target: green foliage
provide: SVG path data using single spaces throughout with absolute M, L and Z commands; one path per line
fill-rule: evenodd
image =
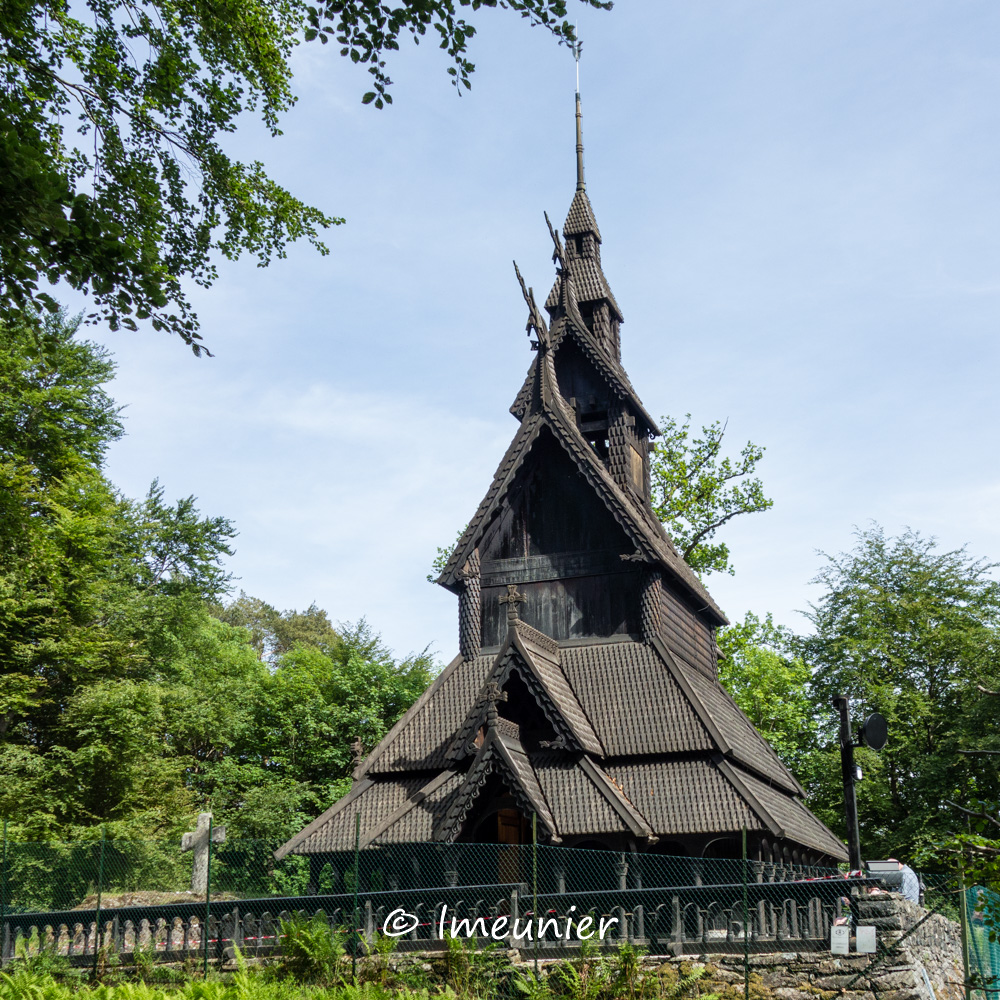
M 717 640 L 721 653 L 718 670 L 720 681 L 760 733 L 770 744 L 789 768 L 804 782 L 822 764 L 823 756 L 817 745 L 818 730 L 810 688 L 811 673 L 804 660 L 793 651 L 795 638 L 787 628 L 775 625 L 770 614 L 762 620 L 748 611 L 744 620 L 718 631 Z
M 445 568 L 451 556 L 451 555 L 468 526 L 466 524 L 457 534 L 454 542 L 451 546 L 445 547 L 437 547 L 436 551 L 436 555 L 432 562 L 431 566 L 432 572 L 428 574 L 426 578 L 428 582 L 435 583 Z
M 340 0 L 319 0 L 318 5 L 307 7 L 308 25 L 305 34 L 307 41 L 318 37 L 323 44 L 333 39 L 342 46 L 339 53 L 356 63 L 366 64 L 373 79 L 373 90 L 363 95 L 362 102 L 380 108 L 393 101 L 388 91 L 391 82 L 386 73 L 385 52 L 399 48 L 399 37 L 408 31 L 416 44 L 431 28 L 440 48 L 446 51 L 455 63 L 447 69 L 456 86 L 469 89 L 474 65 L 466 58 L 467 42 L 476 32 L 475 27 L 457 16 L 457 6 L 479 8 L 507 7 L 518 12 L 534 26 L 544 26 L 562 42 L 571 44 L 576 40 L 573 26 L 566 20 L 567 8 L 566 0 L 459 0 L 458 6 L 453 0 L 411 0 L 393 8 L 365 3 L 345 3 Z M 583 0 L 588 6 L 600 9 L 611 9 L 611 0 Z
M 718 529 L 737 516 L 769 509 L 774 502 L 765 496 L 761 480 L 752 477 L 765 449 L 748 442 L 736 460 L 720 456 L 726 425 L 716 422 L 702 428 L 701 437 L 691 437 L 690 417 L 687 413 L 683 424 L 668 416 L 661 419 L 661 435 L 651 454 L 651 501 L 655 513 L 663 523 L 686 561 L 697 573 L 705 575 L 715 572 L 734 573 L 726 543 L 712 541 Z
M 341 967 L 345 952 L 343 943 L 330 927 L 325 919 L 317 917 L 306 919 L 297 917 L 289 920 L 281 920 L 282 956 L 280 971 L 302 981 L 333 985 L 341 980 L 343 971 Z
M 417 41 L 431 27 L 454 62 L 448 71 L 467 88 L 473 66 L 464 56 L 473 27 L 457 17 L 453 0 L 413 0 L 391 10 L 380 4 L 328 0 L 310 8 L 294 0 L 236 0 L 207 7 L 181 0 L 153 0 L 137 5 L 114 0 L 88 0 L 72 10 L 59 0 L 4 4 L 0 17 L 0 122 L 0 243 L 5 248 L 0 273 L 0 320 L 35 308 L 56 311 L 55 299 L 41 288 L 60 281 L 93 297 L 94 317 L 117 329 L 149 320 L 154 329 L 177 333 L 198 354 L 204 349 L 183 283 L 211 284 L 216 276 L 215 258 L 253 254 L 262 266 L 285 254 L 288 242 L 304 238 L 325 254 L 320 230 L 344 222 L 302 202 L 268 176 L 261 161 L 242 163 L 227 156 L 222 141 L 248 112 L 258 114 L 273 137 L 280 134 L 278 119 L 294 103 L 289 56 L 301 37 L 338 40 L 341 55 L 368 64 L 375 86 L 362 100 L 380 107 L 390 99 L 384 54 L 399 47 L 399 35 L 409 31 Z M 505 4 L 564 40 L 573 40 L 564 0 L 521 0 Z M 460 0 L 462 6 L 497 6 L 497 0 Z
M 39 326 L 4 326 L 0 356 L 0 717 L 0 809 L 19 839 L 87 838 L 103 825 L 110 837 L 131 841 L 176 837 L 206 805 L 229 825 L 233 856 L 240 838 L 286 839 L 346 790 L 352 766 L 350 743 L 361 734 L 372 747 L 427 686 L 434 666 L 426 653 L 397 662 L 365 622 L 335 630 L 319 607 L 281 613 L 245 594 L 229 606 L 220 603 L 231 581 L 223 566 L 235 531 L 224 517 L 202 517 L 192 497 L 169 504 L 156 481 L 140 502 L 121 497 L 100 469 L 107 446 L 122 434 L 118 412 L 103 386 L 114 370 L 103 350 L 74 337 L 78 324 L 53 315 Z M 70 859 L 53 857 L 38 863 L 53 872 Z M 180 863 L 161 856 L 146 873 Z
M 627 995 L 630 1000 L 635 1000 L 637 992 L 641 985 L 642 961 L 645 950 L 637 947 L 627 942 L 621 942 L 614 956 L 614 964 L 613 979 L 616 996 L 622 997 Z
M 812 671 L 812 697 L 831 750 L 830 764 L 813 789 L 813 805 L 834 828 L 843 827 L 841 795 L 833 754 L 836 721 L 828 702 L 842 692 L 855 700 L 855 725 L 870 711 L 880 711 L 889 722 L 889 742 L 881 752 L 856 751 L 865 777 L 859 788 L 859 807 L 865 856 L 921 856 L 925 864 L 944 862 L 937 846 L 945 836 L 962 831 L 963 815 L 945 804 L 1000 799 L 997 769 L 981 751 L 1000 750 L 995 699 L 986 692 L 1000 688 L 1000 586 L 991 575 L 994 565 L 970 558 L 965 549 L 940 551 L 935 541 L 910 530 L 892 539 L 877 525 L 857 533 L 855 550 L 828 559 L 816 580 L 825 591 L 808 616 L 816 631 L 797 645 Z
M 453 996 L 457 995 L 465 1000 L 486 1000 L 502 992 L 501 986 L 508 980 L 509 966 L 498 942 L 492 942 L 481 947 L 477 938 L 463 939 L 446 935 L 444 939 L 445 945 L 445 984 Z
M 243 164 L 228 158 L 219 141 L 245 111 L 258 111 L 272 134 L 278 134 L 277 117 L 293 103 L 288 62 L 302 12 L 295 0 L 249 0 L 203 8 L 177 0 L 159 0 L 135 7 L 111 0 L 92 0 L 72 11 L 58 0 L 5 5 L 0 20 L 3 86 L 0 90 L 0 190 L 4 191 L 0 238 L 6 251 L 0 277 L 0 315 L 7 317 L 36 305 L 54 309 L 53 299 L 39 287 L 60 280 L 93 296 L 97 316 L 115 329 L 149 319 L 154 328 L 177 333 L 199 353 L 197 324 L 180 286 L 184 277 L 206 286 L 214 280 L 213 250 L 232 260 L 246 250 L 265 264 L 292 240 L 304 237 L 325 252 L 317 231 L 340 221 L 302 203 L 268 177 L 260 163 Z

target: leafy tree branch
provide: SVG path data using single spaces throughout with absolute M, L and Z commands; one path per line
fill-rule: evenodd
M 651 481 L 653 510 L 666 527 L 685 560 L 699 573 L 724 572 L 735 573 L 726 543 L 712 541 L 717 531 L 736 516 L 768 510 L 774 502 L 765 496 L 761 480 L 753 475 L 765 449 L 748 441 L 736 458 L 720 457 L 727 424 L 717 421 L 702 428 L 700 437 L 693 437 L 688 413 L 682 423 L 669 417 L 662 418 L 661 437 L 651 454 Z
M 375 86 L 362 100 L 382 108 L 390 99 L 385 57 L 408 32 L 417 41 L 431 29 L 452 62 L 448 72 L 466 88 L 474 66 L 465 56 L 475 28 L 458 16 L 458 8 L 505 7 L 550 31 L 561 42 L 575 39 L 564 0 L 413 0 L 392 7 L 375 0 L 330 0 L 310 9 L 297 0 L 86 0 L 71 8 L 61 0 L 7 3 L 0 10 L 0 241 L 0 318 L 19 323 L 36 310 L 58 311 L 58 302 L 44 287 L 61 283 L 92 298 L 87 320 L 135 330 L 140 322 L 180 336 L 198 355 L 206 350 L 184 287 L 190 282 L 209 287 L 217 276 L 216 259 L 252 254 L 261 266 L 285 255 L 288 243 L 304 238 L 325 255 L 322 231 L 345 220 L 304 203 L 268 176 L 263 163 L 232 160 L 222 144 L 247 112 L 258 114 L 273 136 L 280 135 L 279 119 L 294 103 L 290 54 L 303 38 L 338 39 L 341 55 L 369 67 Z M 611 6 L 598 0 L 580 0 L 595 8 Z

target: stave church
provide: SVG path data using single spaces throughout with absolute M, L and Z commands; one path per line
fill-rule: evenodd
M 602 238 L 584 181 L 579 93 L 576 99 L 576 188 L 561 235 L 550 225 L 557 273 L 542 312 L 518 273 L 529 314 L 535 357 L 510 410 L 519 425 L 485 495 L 437 582 L 458 597 L 458 655 L 355 770 L 352 790 L 282 847 L 275 856 L 308 855 L 315 861 L 356 847 L 356 816 L 360 815 L 360 847 L 420 842 L 520 844 L 531 841 L 533 818 L 540 844 L 707 858 L 741 857 L 743 829 L 747 830 L 750 857 L 769 862 L 825 865 L 848 860 L 845 845 L 806 808 L 803 789 L 718 681 L 715 631 L 728 620 L 672 543 L 650 505 L 650 449 L 659 431 L 621 364 L 622 315 L 601 265 Z

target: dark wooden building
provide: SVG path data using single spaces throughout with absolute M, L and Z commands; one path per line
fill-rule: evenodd
M 602 269 L 600 233 L 583 180 L 578 103 L 577 187 L 561 236 L 552 232 L 558 271 L 546 303 L 547 322 L 525 289 L 537 354 L 511 410 L 520 424 L 486 494 L 438 581 L 459 598 L 459 654 L 355 771 L 352 791 L 286 844 L 279 853 L 319 855 L 354 848 L 356 813 L 361 812 L 361 846 L 417 841 L 518 843 L 530 838 L 530 816 L 535 813 L 540 842 L 705 857 L 739 857 L 741 830 L 747 828 L 751 854 L 762 860 L 822 864 L 848 859 L 844 845 L 804 806 L 803 789 L 718 682 L 715 630 L 727 620 L 677 551 L 650 507 L 650 446 L 658 431 L 620 363 L 620 330 L 623 317 Z

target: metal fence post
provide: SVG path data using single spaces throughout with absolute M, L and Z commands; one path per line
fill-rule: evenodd
M 963 968 L 964 992 L 965 1000 L 971 1000 L 972 996 L 968 917 L 968 893 L 966 888 L 964 870 L 964 856 L 960 856 L 958 862 L 959 906 Z
M 105 829 L 102 825 L 101 832 L 98 878 L 97 883 L 97 893 L 94 936 L 92 942 L 94 955 L 93 966 L 93 975 L 96 979 L 97 973 L 101 934 L 100 924 L 103 881 L 103 875 L 105 848 Z
M 538 910 L 537 863 L 537 814 L 532 812 L 532 875 L 533 897 L 533 918 L 536 923 L 536 927 L 540 929 L 541 923 Z M 534 935 L 534 971 L 537 978 L 539 966 L 539 931 L 537 928 Z
M 209 942 L 208 933 L 210 917 L 211 864 L 212 860 L 212 839 L 213 818 L 210 813 L 208 831 L 208 850 L 206 880 L 205 913 L 204 926 L 202 930 L 203 946 L 203 975 L 207 980 L 209 955 Z
M 352 956 L 352 979 L 356 985 L 356 962 L 358 947 L 358 924 L 359 920 L 358 905 L 358 896 L 360 877 L 360 836 L 361 820 L 360 811 L 356 811 L 356 824 L 354 878 L 354 890 L 351 958 Z
M 749 919 L 748 896 L 748 867 L 747 844 L 747 830 L 745 824 L 742 829 L 742 862 L 743 918 L 744 971 L 744 1000 L 749 1000 Z

